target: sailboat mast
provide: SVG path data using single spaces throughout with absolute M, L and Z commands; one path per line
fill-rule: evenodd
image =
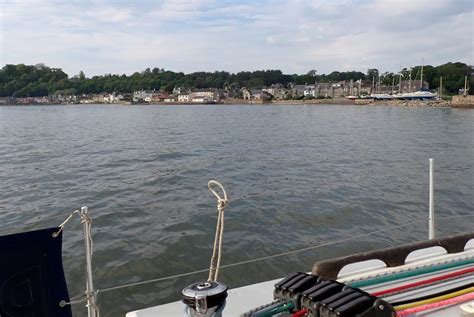
M 441 75 L 440 79 L 439 94 L 440 99 L 442 96 L 442 88 L 443 78 Z
M 413 92 L 411 91 L 412 83 L 412 79 L 411 81 L 412 75 L 412 69 L 410 69 L 409 78 L 409 93 Z
M 420 90 L 422 91 L 424 86 L 423 83 L 423 66 L 424 62 L 422 57 L 421 73 L 421 79 Z
M 465 76 L 464 92 L 464 96 L 468 95 L 467 94 L 467 76 Z
M 403 91 L 402 90 L 402 74 L 400 71 L 399 80 L 399 93 L 400 95 Z

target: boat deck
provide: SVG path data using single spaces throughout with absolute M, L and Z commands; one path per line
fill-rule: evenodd
M 366 292 L 371 293 L 405 284 L 419 281 L 425 279 L 443 275 L 461 269 L 474 267 L 474 240 L 470 240 L 463 251 L 455 254 L 447 254 L 438 247 L 431 248 L 418 252 L 416 256 L 407 258 L 405 265 L 394 268 L 388 268 L 380 265 L 380 263 L 370 261 L 352 264 L 342 270 L 338 276 L 338 280 L 345 283 L 356 280 L 363 280 L 377 276 L 388 275 L 396 271 L 415 269 L 422 267 L 429 267 L 441 263 L 451 263 L 457 261 L 467 261 L 467 264 L 453 268 L 449 268 L 432 273 L 421 274 L 416 276 L 360 288 Z M 238 316 L 252 309 L 273 301 L 274 284 L 282 279 L 277 279 L 229 290 L 226 305 L 223 316 Z M 474 282 L 474 275 L 469 275 L 440 284 L 425 287 L 383 298 L 385 300 L 402 300 L 410 297 L 418 297 L 428 295 L 458 286 Z M 179 301 L 167 304 L 127 313 L 126 317 L 178 316 L 183 315 L 184 305 Z M 411 316 L 450 317 L 463 316 L 460 307 L 461 303 L 452 306 L 410 315 Z

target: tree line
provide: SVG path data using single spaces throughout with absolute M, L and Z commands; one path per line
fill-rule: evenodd
M 356 71 L 339 72 L 335 71 L 328 74 L 318 74 L 316 70 L 312 70 L 304 74 L 284 74 L 279 70 L 244 71 L 236 73 L 232 73 L 224 71 L 208 72 L 196 72 L 187 74 L 180 72 L 175 72 L 156 67 L 152 69 L 148 68 L 141 72 L 136 72 L 131 75 L 117 75 L 109 74 L 87 78 L 82 71 L 77 75 L 70 77 L 61 69 L 48 67 L 42 64 L 32 65 L 16 64 L 18 65 L 5 65 L 0 71 L 0 97 L 30 97 L 45 96 L 53 94 L 74 95 L 89 94 L 107 92 L 130 93 L 138 90 L 160 90 L 166 92 L 171 92 L 175 86 L 192 89 L 215 88 L 237 89 L 244 87 L 255 89 L 278 83 L 287 86 L 291 83 L 296 84 L 312 84 L 316 82 L 333 82 L 355 80 L 372 81 L 374 78 L 384 84 L 398 83 L 399 74 L 387 72 L 380 74 L 377 69 L 369 69 L 367 73 Z M 431 88 L 437 88 L 439 84 L 439 77 L 443 76 L 444 93 L 455 94 L 464 84 L 464 76 L 471 74 L 471 68 L 463 63 L 457 62 L 444 64 L 439 66 L 424 66 L 424 78 Z M 420 72 L 420 65 L 411 70 L 413 80 Z M 409 77 L 409 70 L 404 68 L 401 72 L 405 80 Z

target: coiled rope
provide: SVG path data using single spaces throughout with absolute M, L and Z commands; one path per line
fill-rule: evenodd
M 211 192 L 217 199 L 217 209 L 218 213 L 214 244 L 213 247 L 213 252 L 211 258 L 209 272 L 208 281 L 216 281 L 218 276 L 220 264 L 221 256 L 222 243 L 224 227 L 224 214 L 225 208 L 228 204 L 228 199 L 227 194 L 222 184 L 214 180 L 210 180 L 208 183 L 208 187 Z M 223 198 L 219 195 L 213 187 L 215 186 L 219 187 L 223 194 Z

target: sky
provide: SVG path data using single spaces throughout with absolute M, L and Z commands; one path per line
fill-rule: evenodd
M 62 69 L 72 77 L 82 69 L 87 76 L 107 74 L 127 74 L 155 67 L 185 72 L 226 70 L 232 72 L 268 69 L 279 69 L 288 74 L 302 74 L 312 70 L 322 73 L 353 70 L 366 72 L 368 68 L 377 68 L 381 71 L 397 71 L 403 68 L 423 64 L 437 65 L 449 62 L 459 61 L 472 65 L 474 52 L 474 0 L 242 0 L 135 0 L 131 1 L 119 0 L 90 1 L 72 0 L 51 1 L 45 0 L 0 0 L 0 65 L 24 63 L 29 65 L 41 63 Z

